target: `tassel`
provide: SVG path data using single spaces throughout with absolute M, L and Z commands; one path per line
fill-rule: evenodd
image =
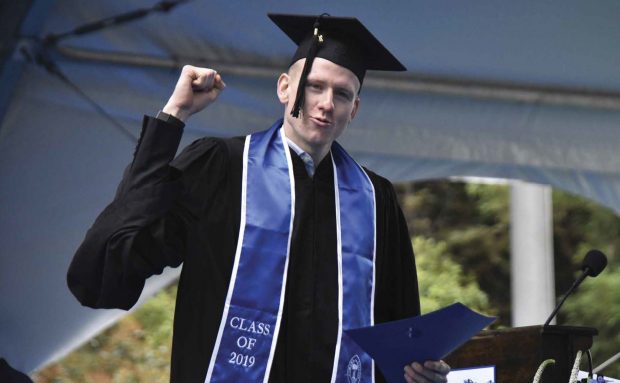
M 307 77 L 310 71 L 315 57 L 318 51 L 319 46 L 323 41 L 323 36 L 319 34 L 319 28 L 320 20 L 325 14 L 318 17 L 314 24 L 314 33 L 312 39 L 312 41 L 306 56 L 306 60 L 300 78 L 297 90 L 295 102 L 291 112 L 292 117 L 298 118 L 304 103 L 305 97 L 305 88 L 307 80 Z

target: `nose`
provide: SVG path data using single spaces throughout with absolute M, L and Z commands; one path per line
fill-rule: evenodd
M 334 108 L 334 100 L 333 93 L 332 89 L 328 88 L 322 92 L 319 104 L 319 108 L 322 110 L 327 111 L 332 111 Z

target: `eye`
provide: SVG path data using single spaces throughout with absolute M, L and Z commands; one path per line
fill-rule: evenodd
M 322 89 L 320 84 L 312 82 L 307 82 L 306 87 L 311 89 L 314 90 L 320 90 Z
M 352 100 L 353 97 L 351 93 L 345 90 L 337 90 L 335 93 L 337 97 L 344 99 L 348 101 Z

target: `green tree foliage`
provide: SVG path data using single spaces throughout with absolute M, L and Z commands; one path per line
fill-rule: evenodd
M 429 181 L 397 185 L 396 189 L 412 236 L 421 236 L 434 239 L 446 245 L 446 256 L 459 265 L 468 273 L 474 276 L 481 289 L 485 292 L 493 309 L 499 318 L 493 326 L 510 326 L 510 287 L 508 195 L 508 187 L 499 185 L 475 185 L 458 182 L 438 181 Z M 416 257 L 420 249 L 414 246 Z
M 599 334 L 595 337 L 592 352 L 595 367 L 620 351 L 620 268 L 616 266 L 612 270 L 607 270 L 598 276 L 595 281 L 586 281 L 579 289 L 576 295 L 568 300 L 563 308 L 564 312 L 564 323 L 572 325 L 578 325 L 598 328 Z M 616 362 L 600 373 L 613 377 L 620 377 L 620 363 Z
M 595 338 L 592 352 L 595 367 L 620 351 L 620 217 L 607 209 L 601 207 L 590 201 L 560 192 L 554 192 L 554 241 L 563 238 L 563 242 L 556 244 L 556 248 L 567 246 L 570 257 L 566 262 L 574 267 L 564 271 L 565 275 L 557 276 L 556 290 L 558 294 L 563 294 L 578 275 L 579 266 L 585 254 L 589 249 L 598 248 L 608 256 L 608 267 L 595 279 L 587 278 L 572 297 L 567 300 L 558 317 L 558 324 L 587 326 L 597 328 L 600 334 Z M 600 373 L 617 378 L 620 377 L 620 362 L 616 362 Z M 556 268 L 559 260 L 556 255 Z
M 474 275 L 465 273 L 460 265 L 447 256 L 447 244 L 423 237 L 417 237 L 412 241 L 416 252 L 416 262 L 421 301 L 422 313 L 427 313 L 438 309 L 456 302 L 460 302 L 477 311 L 483 313 L 491 314 L 488 297 L 479 287 Z
M 503 185 L 481 185 L 444 181 L 430 181 L 397 185 L 397 191 L 412 235 L 420 235 L 446 244 L 445 255 L 462 267 L 464 272 L 474 275 L 480 287 L 488 296 L 490 305 L 499 315 L 499 325 L 510 327 L 509 188 Z M 558 315 L 558 324 L 587 326 L 597 328 L 600 334 L 595 340 L 593 348 L 595 363 L 600 363 L 620 350 L 620 285 L 620 218 L 616 213 L 585 199 L 557 190 L 553 192 L 553 221 L 556 291 L 559 296 L 565 292 L 577 276 L 584 255 L 590 248 L 599 248 L 608 255 L 610 266 L 595 280 L 586 280 L 574 296 L 569 299 Z M 603 371 L 610 376 L 620 377 L 620 361 Z M 419 257 L 420 250 L 417 245 L 414 249 Z
M 617 258 L 620 254 L 620 217 L 609 210 L 598 205 L 591 201 L 558 191 L 554 191 L 553 198 L 554 241 L 556 274 L 556 291 L 560 292 L 567 291 L 575 277 L 575 272 L 578 268 L 586 252 L 592 248 L 599 248 L 608 255 L 610 265 L 620 262 Z
M 142 306 L 59 362 L 52 365 L 35 375 L 34 380 L 38 383 L 81 383 L 85 382 L 100 383 L 169 383 L 173 313 L 176 294 L 176 284 L 163 290 L 147 301 Z

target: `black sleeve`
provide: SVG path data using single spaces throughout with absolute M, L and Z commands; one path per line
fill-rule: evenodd
M 67 281 L 70 290 L 83 305 L 95 308 L 131 308 L 140 296 L 146 278 L 161 273 L 166 266 L 176 267 L 183 262 L 188 239 L 188 229 L 199 219 L 200 205 L 218 185 L 221 173 L 212 174 L 211 169 L 226 169 L 221 163 L 227 159 L 217 139 L 201 139 L 191 144 L 172 162 L 182 135 L 183 129 L 151 117 L 145 117 L 142 131 L 133 160 L 125 172 L 114 199 L 97 218 L 75 255 L 68 270 Z M 205 174 L 209 175 L 209 183 L 201 179 Z M 205 198 L 192 197 L 200 194 Z
M 368 173 L 375 187 L 377 207 L 377 250 L 376 277 L 375 324 L 402 319 L 420 314 L 420 303 L 415 261 L 410 237 L 405 219 L 397 200 L 396 194 L 391 183 L 386 179 L 368 171 Z M 386 383 L 380 369 L 376 369 L 375 379 L 377 383 Z
M 420 305 L 418 285 L 415 261 L 411 240 L 403 213 L 398 203 L 396 194 L 390 182 L 380 176 L 375 182 L 376 188 L 381 191 L 377 194 L 377 229 L 378 233 L 377 244 L 377 257 L 382 256 L 377 261 L 377 272 L 375 314 L 375 323 L 397 320 L 413 316 L 420 315 Z

